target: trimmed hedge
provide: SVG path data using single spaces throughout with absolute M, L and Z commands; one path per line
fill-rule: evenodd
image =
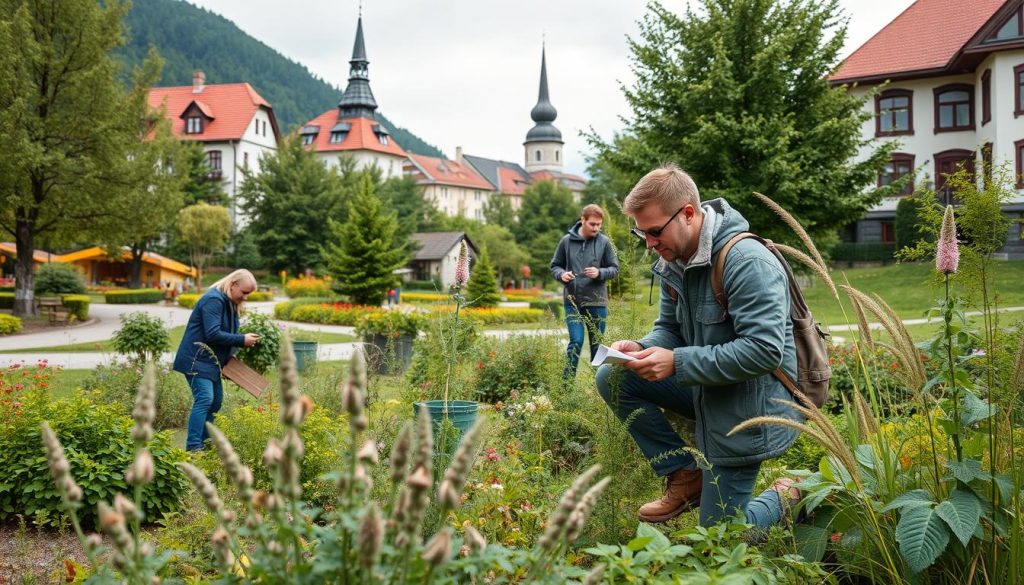
M 156 303 L 163 299 L 163 291 L 159 289 L 124 289 L 104 292 L 106 304 L 133 304 Z
M 14 292 L 0 292 L 0 309 L 13 309 L 14 305 Z
M 546 300 L 534 299 L 528 301 L 529 305 L 529 308 L 542 310 L 546 312 L 550 312 L 553 316 L 560 319 L 564 317 L 564 301 L 560 299 L 548 299 Z
M 20 332 L 22 328 L 22 322 L 20 318 L 13 316 L 4 314 L 0 314 L 0 335 L 12 334 Z
M 177 304 L 182 307 L 188 309 L 192 309 L 198 301 L 201 296 L 200 294 L 188 293 L 178 295 L 177 300 Z
M 837 261 L 882 261 L 880 262 L 892 261 L 896 247 L 896 243 L 866 242 L 840 242 L 833 250 L 831 256 L 832 260 Z
M 67 294 L 61 296 L 62 304 L 78 321 L 83 322 L 88 320 L 89 316 L 89 309 L 91 300 L 89 295 Z
M 247 302 L 264 302 L 273 300 L 273 293 L 268 291 L 256 291 L 249 294 L 247 298 Z
M 274 315 L 276 319 L 283 320 L 292 320 L 292 314 L 295 309 L 301 306 L 308 305 L 316 305 L 335 302 L 338 299 L 329 297 L 307 297 L 283 302 L 276 304 L 274 308 Z

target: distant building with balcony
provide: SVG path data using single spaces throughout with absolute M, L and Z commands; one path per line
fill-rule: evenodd
M 846 242 L 891 244 L 895 242 L 894 217 L 898 201 L 919 186 L 932 188 L 948 199 L 948 188 L 943 195 L 947 175 L 961 168 L 974 172 L 982 163 L 1009 164 L 1016 177 L 1017 196 L 1004 207 L 1004 212 L 1015 219 L 1024 216 L 1024 20 L 1024 0 L 918 0 L 842 62 L 829 81 L 835 86 L 844 86 L 854 95 L 867 96 L 869 92 L 878 92 L 864 103 L 870 117 L 862 126 L 862 137 L 870 142 L 857 157 L 863 161 L 880 142 L 895 142 L 899 145 L 876 181 L 880 187 L 912 173 L 912 181 L 899 196 L 887 198 L 842 234 Z M 1020 224 L 1013 224 L 1001 254 L 1009 258 L 1024 258 L 1024 242 Z

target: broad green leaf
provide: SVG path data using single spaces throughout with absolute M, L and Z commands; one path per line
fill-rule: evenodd
M 887 504 L 881 511 L 886 512 L 896 509 L 903 509 L 916 507 L 926 505 L 932 505 L 935 503 L 928 491 L 921 489 L 916 489 L 904 493 Z
M 797 524 L 793 530 L 793 534 L 796 545 L 797 553 L 801 555 L 804 559 L 810 562 L 820 562 L 824 555 L 830 532 L 825 528 L 804 524 Z
M 962 403 L 963 407 L 963 411 L 961 415 L 961 421 L 964 426 L 969 426 L 992 417 L 996 412 L 996 408 L 988 403 L 987 401 L 979 398 L 972 393 L 964 393 Z
M 982 471 L 980 461 L 970 459 L 966 459 L 961 462 L 950 461 L 946 464 L 956 479 L 966 484 L 976 479 L 983 479 L 990 475 Z
M 636 537 L 629 542 L 626 546 L 627 549 L 633 551 L 638 551 L 643 549 L 651 542 L 655 539 L 652 537 Z
M 858 445 L 854 453 L 856 460 L 859 464 L 867 469 L 874 470 L 876 466 L 877 460 L 871 445 L 866 444 Z
M 896 537 L 902 557 L 912 572 L 919 573 L 930 567 L 947 546 L 949 538 L 949 532 L 942 518 L 930 507 L 921 506 L 905 510 L 901 516 L 896 528 Z
M 965 547 L 970 541 L 976 527 L 979 523 L 982 509 L 981 504 L 977 497 L 971 492 L 959 489 L 955 489 L 950 495 L 949 499 L 939 504 L 936 508 L 936 512 L 946 523 L 954 534 Z
M 648 548 L 659 551 L 668 549 L 671 545 L 670 540 L 661 532 L 656 528 L 646 523 L 641 522 L 637 528 L 637 536 L 651 539 L 652 546 Z

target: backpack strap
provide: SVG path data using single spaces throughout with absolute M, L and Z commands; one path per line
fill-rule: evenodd
M 725 262 L 728 253 L 735 244 L 744 239 L 753 238 L 760 242 L 772 252 L 780 261 L 787 275 L 787 279 L 791 289 L 795 284 L 795 279 L 791 270 L 771 241 L 750 232 L 741 232 L 732 237 L 719 251 L 715 256 L 712 268 L 711 285 L 714 296 L 718 303 L 728 316 L 728 303 L 726 294 L 723 286 Z M 780 367 L 774 370 L 773 374 L 802 405 L 807 399 L 788 375 Z
M 768 246 L 767 241 L 753 233 L 749 232 L 742 232 L 737 234 L 727 241 L 723 247 L 716 253 L 712 268 L 711 279 L 711 286 L 715 299 L 724 310 L 728 313 L 728 304 L 723 285 L 724 276 L 725 262 L 728 253 L 735 244 L 744 239 L 749 238 L 754 238 Z

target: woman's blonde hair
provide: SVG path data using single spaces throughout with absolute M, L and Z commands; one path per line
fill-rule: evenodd
M 245 281 L 251 282 L 254 290 L 257 286 L 257 281 L 253 274 L 248 269 L 237 269 L 226 276 L 211 284 L 209 288 L 219 290 L 230 297 L 230 289 L 232 285 Z M 240 301 L 235 307 L 237 313 L 242 314 L 243 310 L 244 301 Z

